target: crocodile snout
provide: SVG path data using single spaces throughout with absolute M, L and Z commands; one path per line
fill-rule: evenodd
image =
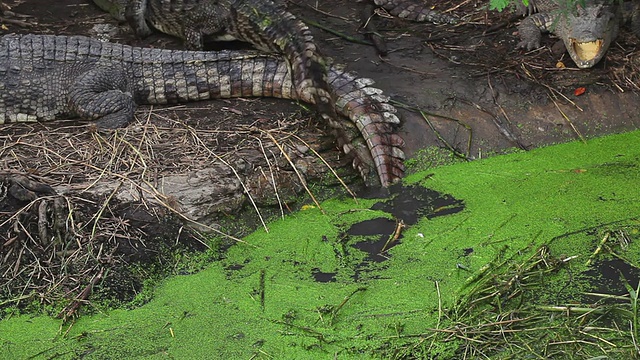
M 571 37 L 570 42 L 571 40 L 572 55 L 575 55 L 573 60 L 574 60 L 579 68 L 589 68 L 596 64 L 600 59 L 604 53 L 603 49 L 604 39 L 597 39 L 593 41 L 579 41 Z

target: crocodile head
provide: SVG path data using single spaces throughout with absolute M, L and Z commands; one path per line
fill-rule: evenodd
M 578 5 L 575 12 L 567 17 L 565 24 L 566 28 L 562 38 L 568 52 L 573 60 L 579 68 L 591 68 L 603 58 L 610 44 L 618 34 L 619 23 L 619 19 L 615 6 L 601 4 L 589 4 L 583 7 Z

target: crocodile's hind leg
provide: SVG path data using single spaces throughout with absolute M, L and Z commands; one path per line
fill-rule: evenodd
M 214 35 L 217 40 L 236 40 L 234 36 L 229 35 L 225 36 L 227 31 L 228 21 L 231 15 L 229 9 L 222 5 L 211 1 L 206 1 L 198 4 L 195 8 L 186 10 L 184 8 L 185 15 L 182 19 L 183 35 L 186 48 L 190 50 L 203 50 L 204 46 L 203 40 L 204 36 L 210 36 Z
M 328 83 L 327 72 L 327 66 L 323 59 L 319 56 L 314 56 L 306 60 L 301 57 L 294 59 L 292 66 L 294 70 L 295 85 L 296 91 L 301 98 L 313 98 L 318 113 L 326 122 L 331 122 L 338 118 L 335 109 L 335 100 L 329 90 L 331 89 Z
M 231 14 L 231 26 L 228 31 L 240 40 L 250 42 L 259 50 L 283 54 L 289 63 L 292 71 L 292 81 L 299 98 L 314 104 L 319 114 L 327 121 L 334 121 L 337 117 L 335 110 L 335 104 L 328 81 L 327 71 L 329 60 L 321 54 L 307 25 L 285 9 L 282 1 L 262 0 L 236 1 L 233 7 L 235 14 Z
M 132 121 L 136 105 L 132 95 L 132 86 L 123 68 L 115 68 L 97 67 L 81 74 L 72 85 L 72 89 L 69 92 L 69 106 L 77 117 L 87 120 L 96 120 L 96 125 L 101 128 L 112 128 L 123 127 Z

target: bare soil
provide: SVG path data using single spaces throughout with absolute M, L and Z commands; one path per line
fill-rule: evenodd
M 314 120 L 309 112 L 293 102 L 271 99 L 243 99 L 195 103 L 161 109 L 142 107 L 137 112 L 138 122 L 116 134 L 102 134 L 84 125 L 66 121 L 49 124 L 16 124 L 0 128 L 0 163 L 3 168 L 49 184 L 66 196 L 62 215 L 50 198 L 0 203 L 0 237 L 7 239 L 0 247 L 2 277 L 9 280 L 3 284 L 2 296 L 11 299 L 38 297 L 44 303 L 52 295 L 74 298 L 106 268 L 150 259 L 157 262 L 164 250 L 148 246 L 150 241 L 204 249 L 197 236 L 181 226 L 186 221 L 197 221 L 196 229 L 213 231 L 222 217 L 236 223 L 239 216 L 261 223 L 254 206 L 285 213 L 304 190 L 291 164 L 305 168 L 306 183 L 320 182 L 339 189 L 336 180 L 327 181 L 328 168 L 308 148 L 315 149 L 349 183 L 358 187 L 357 176 L 321 125 Z M 363 3 L 333 0 L 321 1 L 289 1 L 289 10 L 309 23 L 322 51 L 349 69 L 374 80 L 397 104 L 403 121 L 399 131 L 406 142 L 405 152 L 409 158 L 428 146 L 443 147 L 471 160 L 517 148 L 523 149 L 635 129 L 640 125 L 637 108 L 638 70 L 637 39 L 625 30 L 612 45 L 605 60 L 590 70 L 578 70 L 567 55 L 552 50 L 557 39 L 546 36 L 542 48 L 528 53 L 514 48 L 518 40 L 515 25 L 519 18 L 512 13 L 488 11 L 488 1 L 440 1 L 436 7 L 464 17 L 459 25 L 415 24 L 376 13 L 370 20 L 387 42 L 388 55 L 381 57 L 359 28 Z M 136 39 L 126 25 L 117 23 L 87 0 L 25 0 L 4 2 L 18 15 L 4 13 L 6 32 L 109 36 L 110 40 L 138 46 L 181 48 L 179 41 L 158 33 L 144 40 Z M 66 217 L 76 222 L 64 224 L 76 232 L 74 237 L 47 244 L 31 234 L 38 232 L 37 222 Z M 57 273 L 68 260 L 78 265 L 75 275 L 59 285 Z M 225 193 L 203 194 L 203 183 L 230 190 Z M 281 181 L 277 197 L 267 183 L 272 175 Z M 126 285 L 136 292 L 140 287 L 142 275 L 132 274 L 135 284 Z M 114 294 L 122 292 L 122 280 L 113 279 Z M 210 44 L 212 49 L 235 46 L 242 44 Z M 293 160 L 283 159 L 281 145 Z M 37 263 L 39 258 L 48 259 L 46 264 Z M 33 291 L 15 292 L 22 287 Z

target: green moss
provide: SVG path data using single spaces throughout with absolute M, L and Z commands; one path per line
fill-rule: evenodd
M 594 284 L 587 276 L 595 262 L 623 256 L 633 261 L 640 257 L 639 240 L 622 246 L 618 238 L 593 255 L 605 235 L 623 231 L 632 241 L 640 231 L 638 207 L 640 189 L 635 184 L 640 177 L 640 131 L 580 143 L 565 144 L 471 163 L 454 164 L 409 176 L 407 184 L 420 184 L 464 200 L 465 210 L 455 214 L 422 219 L 404 230 L 401 242 L 386 253 L 390 259 L 377 263 L 354 245 L 360 241 L 379 241 L 389 236 L 390 230 L 383 234 L 352 236 L 347 233 L 352 223 L 390 217 L 389 213 L 369 209 L 375 200 L 330 200 L 323 203 L 324 214 L 314 206 L 269 225 L 269 234 L 260 229 L 229 249 L 224 259 L 210 263 L 206 270 L 187 276 L 176 276 L 164 282 L 150 302 L 134 310 L 119 309 L 82 317 L 72 324 L 46 317 L 11 317 L 0 322 L 0 358 L 254 358 L 301 359 L 439 356 L 447 359 L 473 347 L 464 345 L 464 324 L 480 324 L 490 316 L 511 314 L 518 317 L 538 309 L 531 326 L 554 328 L 561 335 L 539 334 L 539 345 L 521 332 L 481 340 L 490 345 L 498 359 L 518 352 L 507 344 L 520 338 L 536 344 L 530 351 L 539 356 L 554 355 L 544 352 L 543 345 L 562 335 L 561 326 L 581 326 L 576 319 L 535 307 L 586 301 L 581 292 L 591 291 Z M 597 333 L 616 344 L 621 357 L 630 353 L 628 332 Z M 334 274 L 332 282 L 314 282 L 314 273 Z M 482 294 L 501 288 L 505 292 L 483 298 Z
M 405 163 L 408 173 L 414 173 L 422 171 L 426 171 L 440 166 L 449 165 L 461 162 L 465 162 L 465 160 L 457 156 L 447 149 L 431 146 L 417 151 L 412 158 L 406 160 Z

